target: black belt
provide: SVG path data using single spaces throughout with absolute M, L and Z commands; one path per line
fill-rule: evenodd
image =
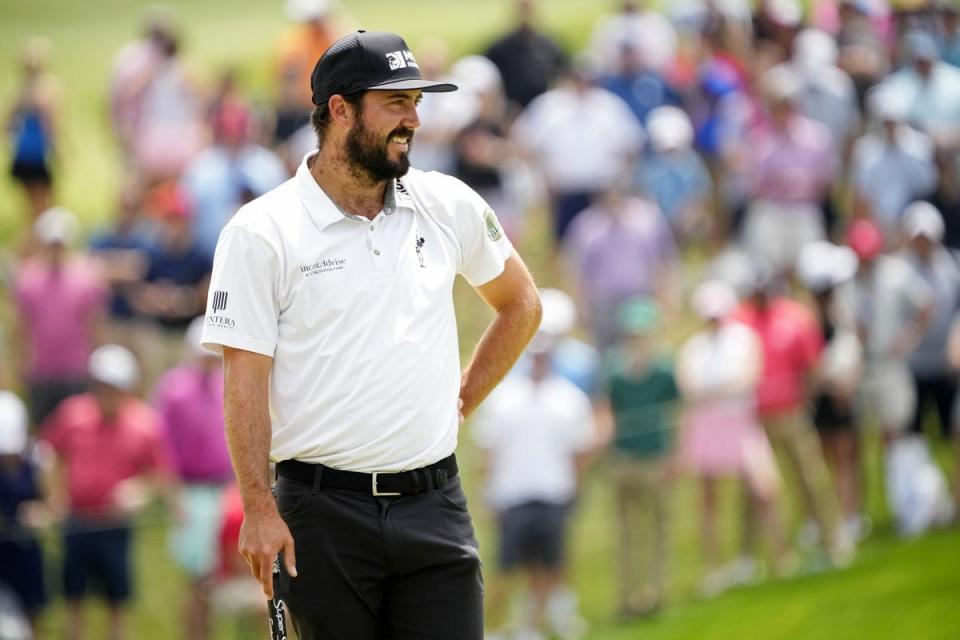
M 313 464 L 295 460 L 285 460 L 276 464 L 276 475 L 315 485 L 315 488 L 325 487 L 364 492 L 377 496 L 391 496 L 417 494 L 442 487 L 457 475 L 458 471 L 455 455 L 450 456 L 430 465 L 414 470 L 393 473 L 381 472 L 368 473 L 340 470 L 318 464 Z

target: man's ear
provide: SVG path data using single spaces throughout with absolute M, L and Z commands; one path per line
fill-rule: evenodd
M 356 114 L 355 108 L 340 95 L 332 95 L 328 101 L 328 107 L 331 119 L 347 129 L 352 128 Z

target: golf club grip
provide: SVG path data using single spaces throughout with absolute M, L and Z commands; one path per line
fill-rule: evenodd
M 268 609 L 270 632 L 270 640 L 287 640 L 285 613 L 285 609 L 284 602 L 278 596 L 268 600 Z
M 273 580 L 273 598 L 268 600 L 268 613 L 270 629 L 270 640 L 287 640 L 286 622 L 285 613 L 285 606 L 279 592 L 280 562 L 279 554 L 274 562 L 272 574 Z

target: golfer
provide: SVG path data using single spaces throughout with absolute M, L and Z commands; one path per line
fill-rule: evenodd
M 540 302 L 532 279 L 502 230 L 495 214 L 477 194 L 455 178 L 409 168 L 409 152 L 419 122 L 416 108 L 423 92 L 454 91 L 456 86 L 424 80 L 406 42 L 395 34 L 358 31 L 337 41 L 317 62 L 311 81 L 319 149 L 305 158 L 294 178 L 243 207 L 222 231 L 216 251 L 203 342 L 224 354 L 227 438 L 246 514 L 239 547 L 267 596 L 273 596 L 272 563 L 280 552 L 284 569 L 276 587 L 288 606 L 300 639 L 446 638 L 459 640 L 483 638 L 482 582 L 477 544 L 454 457 L 460 421 L 472 412 L 510 368 L 540 324 Z M 462 274 L 496 314 L 465 369 L 461 372 L 452 292 L 456 274 Z M 268 461 L 277 462 L 276 496 L 271 495 Z

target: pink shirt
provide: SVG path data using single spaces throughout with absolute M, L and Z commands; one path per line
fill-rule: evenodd
M 166 450 L 162 439 L 158 414 L 148 405 L 134 398 L 127 399 L 121 406 L 116 420 L 112 423 L 105 422 L 95 397 L 91 394 L 82 394 L 66 399 L 41 427 L 41 437 L 53 447 L 65 470 L 65 480 L 72 512 L 76 514 L 107 515 L 113 503 L 113 492 L 122 481 L 150 472 L 168 468 Z
M 732 319 L 741 322 L 754 329 L 760 337 L 763 354 L 763 367 L 761 380 L 757 392 L 758 408 L 761 416 L 773 415 L 790 411 L 800 407 L 807 399 L 806 378 L 810 371 L 816 366 L 823 348 L 822 336 L 814 316 L 805 306 L 786 298 L 774 298 L 762 313 L 749 301 L 743 304 L 735 313 Z
M 754 197 L 786 203 L 802 203 L 819 205 L 827 194 L 836 176 L 837 164 L 830 130 L 823 124 L 801 116 L 793 116 L 784 130 L 776 130 L 770 124 L 757 126 L 747 137 L 748 171 Z
M 104 282 L 92 264 L 82 259 L 71 259 L 55 272 L 44 260 L 28 259 L 21 264 L 14 280 L 13 290 L 19 317 L 28 342 L 30 357 L 28 375 L 32 381 L 86 377 L 88 359 L 93 347 L 93 326 L 95 318 L 105 310 L 107 290 Z
M 221 483 L 232 479 L 233 474 L 225 436 L 223 404 L 223 374 L 220 366 L 205 374 L 199 366 L 187 364 L 171 370 L 159 381 L 155 395 L 155 404 L 161 416 L 174 464 L 180 478 L 187 482 L 202 483 Z

